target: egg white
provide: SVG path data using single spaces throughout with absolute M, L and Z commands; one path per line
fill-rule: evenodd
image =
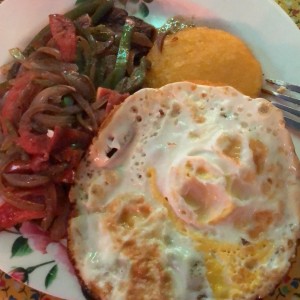
M 254 299 L 270 292 L 289 268 L 289 260 L 294 253 L 299 230 L 299 164 L 288 132 L 285 127 L 281 112 L 264 99 L 252 99 L 229 87 L 210 87 L 184 82 L 171 84 L 158 89 L 144 89 L 131 96 L 111 114 L 101 128 L 78 172 L 76 183 L 70 194 L 75 207 L 69 226 L 69 248 L 80 277 L 93 294 L 100 299 L 182 300 L 215 299 Z

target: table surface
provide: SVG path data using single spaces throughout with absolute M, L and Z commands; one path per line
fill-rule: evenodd
M 0 300 L 61 300 L 61 299 L 41 293 L 26 286 L 21 283 L 16 281 L 9 276 L 0 271 Z M 286 300 L 291 299 L 292 295 L 299 294 L 296 297 L 300 298 L 300 281 L 291 280 L 292 278 L 288 276 L 286 277 L 278 290 L 280 293 L 276 293 L 275 297 L 271 297 L 266 299 L 270 300 L 277 299 L 279 300 L 284 299 Z M 300 1 L 296 0 L 275 0 L 289 15 L 300 28 Z M 0 4 L 1 2 L 4 0 L 0 0 Z

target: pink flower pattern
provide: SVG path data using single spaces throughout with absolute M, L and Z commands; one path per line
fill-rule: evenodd
M 75 274 L 74 269 L 68 257 L 67 253 L 67 249 L 63 241 L 59 242 L 54 242 L 50 239 L 48 235 L 43 232 L 38 226 L 31 222 L 24 222 L 20 228 L 20 232 L 23 236 L 23 237 L 28 239 L 28 243 L 31 248 L 44 254 L 47 253 L 51 257 L 57 262 L 65 266 L 66 269 L 73 275 Z

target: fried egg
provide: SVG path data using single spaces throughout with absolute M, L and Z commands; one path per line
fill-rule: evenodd
M 253 299 L 267 295 L 288 270 L 291 258 L 294 254 L 299 231 L 300 202 L 299 165 L 290 136 L 285 126 L 282 113 L 265 99 L 253 99 L 230 87 L 214 87 L 181 82 L 169 84 L 159 89 L 145 88 L 130 96 L 110 114 L 104 123 L 78 170 L 76 182 L 70 193 L 74 208 L 69 224 L 69 251 L 80 278 L 96 299 L 109 300 L 154 300 Z

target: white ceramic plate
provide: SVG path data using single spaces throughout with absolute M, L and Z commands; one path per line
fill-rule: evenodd
M 261 63 L 265 76 L 269 78 L 279 78 L 293 83 L 300 84 L 300 31 L 292 21 L 273 0 L 169 0 L 157 0 L 134 3 L 129 0 L 127 9 L 134 13 L 146 15 L 149 8 L 149 15 L 144 19 L 156 26 L 162 25 L 166 19 L 175 15 L 183 15 L 197 19 L 199 24 L 224 29 L 240 37 L 247 43 Z M 10 232 L 0 232 L 0 269 L 13 275 L 20 280 L 26 281 L 28 285 L 43 292 L 66 299 L 75 300 L 84 299 L 79 285 L 66 256 L 64 243 L 57 244 L 51 243 L 36 228 L 32 228 L 29 224 L 24 224 L 18 231 L 14 229 Z M 62 13 L 74 6 L 74 0 L 5 0 L 0 6 L 0 38 L 1 44 L 0 65 L 9 61 L 8 49 L 15 47 L 23 48 L 36 32 L 46 24 L 50 13 Z M 291 131 L 298 156 L 300 156 L 300 140 L 299 133 Z M 138 10 L 139 6 L 143 10 Z

